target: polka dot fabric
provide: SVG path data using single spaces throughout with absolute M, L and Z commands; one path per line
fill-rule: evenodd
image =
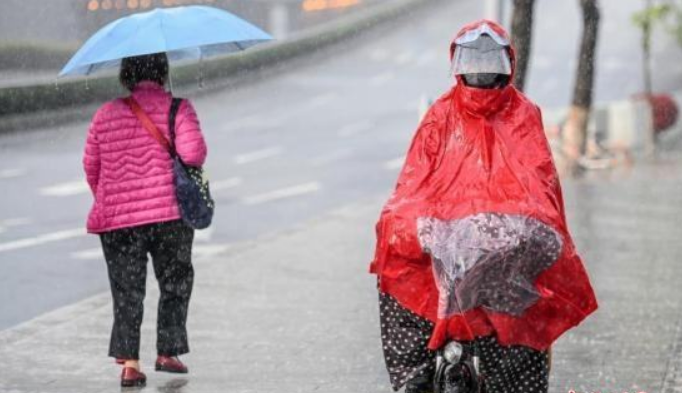
M 549 356 L 547 352 L 540 352 L 524 346 L 500 346 L 494 336 L 480 338 L 476 340 L 480 354 L 481 363 L 481 372 L 485 377 L 487 393 L 548 393 L 549 368 Z
M 434 375 L 436 352 L 428 350 L 427 345 L 433 330 L 433 323 L 404 308 L 393 298 L 385 294 L 380 294 L 380 315 L 383 350 L 387 368 L 393 389 L 397 391 L 413 378 L 425 375 Z M 547 352 L 540 352 L 524 346 L 500 346 L 494 336 L 478 338 L 475 342 L 480 354 L 481 373 L 485 376 L 486 393 L 548 393 L 549 357 Z M 472 343 L 464 343 L 468 351 L 473 347 Z
M 380 293 L 380 311 L 381 331 L 384 356 L 392 386 L 397 391 L 408 381 L 413 378 L 425 374 L 432 375 L 435 371 L 435 352 L 428 350 L 427 346 L 434 325 L 429 321 L 420 317 L 399 305 L 397 301 L 390 296 Z

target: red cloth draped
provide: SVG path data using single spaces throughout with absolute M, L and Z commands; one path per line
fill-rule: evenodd
M 491 90 L 470 88 L 459 82 L 430 108 L 415 135 L 393 194 L 384 207 L 376 227 L 377 237 L 376 253 L 370 269 L 379 279 L 380 290 L 395 298 L 402 306 L 437 324 L 428 347 L 436 350 L 449 338 L 457 340 L 470 340 L 477 336 L 495 334 L 502 345 L 523 345 L 539 350 L 545 350 L 562 334 L 579 323 L 597 309 L 597 301 L 582 262 L 576 251 L 567 227 L 560 184 L 544 132 L 539 108 L 513 86 Z M 555 229 L 562 236 L 563 248 L 558 260 L 538 277 L 534 285 L 541 298 L 520 316 L 497 313 L 479 307 L 457 316 L 441 320 L 437 318 L 438 293 L 429 256 L 422 251 L 417 234 L 417 218 L 432 217 L 444 220 L 459 219 L 479 213 L 496 213 L 522 215 L 534 218 Z M 493 22 L 485 21 L 501 34 L 505 31 Z M 481 21 L 464 28 L 459 34 L 477 26 Z M 514 52 L 510 49 L 513 64 Z

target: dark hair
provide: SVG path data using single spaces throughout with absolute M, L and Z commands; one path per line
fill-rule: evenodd
M 154 54 L 123 58 L 121 64 L 119 79 L 120 83 L 131 92 L 140 81 L 150 81 L 155 82 L 163 87 L 168 79 L 169 68 L 168 59 L 165 53 L 158 53 Z

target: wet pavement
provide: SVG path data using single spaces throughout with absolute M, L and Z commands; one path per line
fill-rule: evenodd
M 392 185 L 395 166 L 399 166 L 418 119 L 421 103 L 444 92 L 449 86 L 447 51 L 452 34 L 459 26 L 482 15 L 482 2 L 475 0 L 456 0 L 443 2 L 334 47 L 255 76 L 235 86 L 210 94 L 191 94 L 209 144 L 208 168 L 218 206 L 212 230 L 202 232 L 196 248 L 197 255 L 216 255 L 234 245 L 286 229 L 354 201 L 385 193 Z M 0 206 L 0 299 L 23 299 L 19 302 L 0 301 L 0 330 L 109 289 L 98 238 L 84 235 L 84 219 L 93 200 L 82 175 L 81 162 L 87 122 L 75 123 L 0 136 L 0 154 L 3 158 L 0 181 L 3 197 Z M 538 1 L 539 13 L 528 95 L 545 108 L 566 105 L 571 89 L 572 62 L 579 35 L 577 2 Z M 637 42 L 638 32 L 631 25 L 629 13 L 641 5 L 638 0 L 606 0 L 602 2 L 604 32 L 619 31 L 623 41 L 602 41 L 597 79 L 596 100 L 622 99 L 636 89 L 640 75 L 631 42 Z M 655 81 L 671 88 L 681 81 L 677 67 L 666 67 L 657 71 Z M 557 36 L 555 27 L 558 18 L 566 19 L 566 27 Z M 682 55 L 680 50 L 667 53 L 674 58 Z M 413 19 L 424 23 L 404 23 Z
M 384 198 L 371 198 L 336 210 L 285 233 L 244 244 L 219 257 L 199 260 L 196 265 L 197 277 L 189 324 L 192 353 L 185 357 L 192 373 L 181 378 L 149 372 L 149 387 L 164 392 L 316 392 L 390 392 L 381 356 L 375 283 L 366 270 L 373 251 L 373 225 Z M 564 181 L 569 223 L 599 296 L 600 310 L 579 327 L 563 336 L 555 346 L 551 392 L 661 392 L 664 382 L 671 392 L 682 391 L 679 380 L 682 303 L 682 262 L 682 225 L 682 154 L 669 152 L 640 161 L 633 167 Z M 118 367 L 105 357 L 111 320 L 110 295 L 106 293 L 38 318 L 19 327 L 0 332 L 0 392 L 104 392 L 117 390 Z M 142 349 L 143 366 L 149 371 L 155 354 L 153 331 L 157 289 L 152 289 L 148 297 Z
M 682 313 L 682 266 L 680 258 L 682 254 L 682 228 L 679 223 L 682 216 L 682 160 L 677 152 L 639 161 L 634 168 L 594 175 L 589 178 L 569 182 L 564 186 L 571 228 L 591 274 L 601 309 L 583 325 L 560 340 L 556 346 L 553 384 L 559 392 L 572 387 L 577 392 L 660 392 L 664 381 L 674 382 L 675 392 L 682 391 L 682 384 L 670 380 L 679 372 L 675 360 L 680 358 L 679 350 L 674 349 L 680 339 L 679 332 Z

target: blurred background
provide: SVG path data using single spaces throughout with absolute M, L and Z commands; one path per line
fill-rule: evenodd
M 386 0 L 156 0 L 91 0 L 85 1 L 63 0 L 9 0 L 0 4 L 0 70 L 4 71 L 0 76 L 0 80 L 6 84 L 30 83 L 37 80 L 50 80 L 85 40 L 106 24 L 119 18 L 133 13 L 146 11 L 159 7 L 170 7 L 186 5 L 208 5 L 234 12 L 261 27 L 278 39 L 285 39 L 292 34 L 324 23 Z

